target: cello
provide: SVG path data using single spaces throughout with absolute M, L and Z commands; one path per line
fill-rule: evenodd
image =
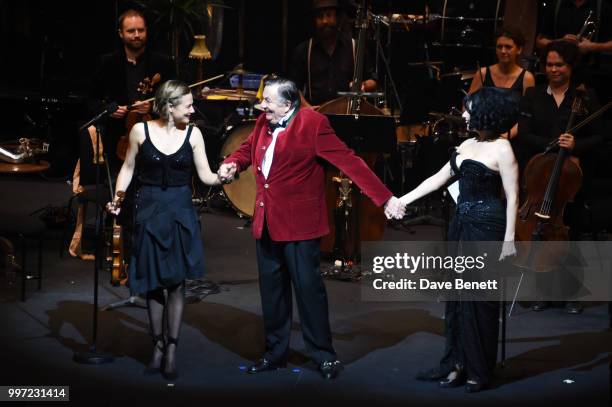
M 567 202 L 572 201 L 581 188 L 583 175 L 577 158 L 570 156 L 570 151 L 560 146 L 558 153 L 541 153 L 533 157 L 528 163 L 525 170 L 524 181 L 527 193 L 527 198 L 518 213 L 516 227 L 516 240 L 530 242 L 546 241 L 565 242 L 548 245 L 528 246 L 529 250 L 521 251 L 514 262 L 517 266 L 540 272 L 546 272 L 552 270 L 566 258 L 569 245 L 569 228 L 563 223 L 563 215 Z M 575 118 L 583 110 L 581 94 L 577 94 L 573 102 L 570 116 L 566 128 L 566 133 L 575 130 L 577 126 L 572 128 Z
M 330 234 L 321 239 L 321 251 L 334 254 L 346 261 L 355 261 L 359 259 L 360 241 L 365 240 L 380 240 L 385 230 L 386 220 L 383 209 L 376 206 L 365 196 L 354 188 L 351 181 L 338 169 L 329 164 L 326 170 L 326 198 L 330 228 Z M 357 19 L 358 37 L 356 47 L 354 73 L 349 95 L 332 100 L 323 104 L 317 109 L 318 113 L 349 115 L 357 118 L 361 115 L 370 115 L 379 116 L 384 115 L 383 111 L 367 101 L 360 93 L 363 76 L 366 39 L 368 23 L 368 18 L 364 0 L 362 0 L 358 8 Z M 371 153 L 358 154 L 370 168 L 374 167 L 378 155 Z

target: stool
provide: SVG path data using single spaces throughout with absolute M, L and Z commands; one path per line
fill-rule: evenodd
M 18 246 L 21 252 L 21 272 L 22 276 L 21 299 L 23 303 L 26 299 L 26 282 L 29 280 L 38 280 L 37 290 L 42 290 L 42 241 L 46 225 L 38 218 L 23 214 L 0 212 L 0 235 L 9 238 L 14 238 L 18 240 Z M 27 261 L 27 239 L 33 239 L 37 240 L 38 250 L 38 262 L 37 275 L 28 274 L 26 267 Z

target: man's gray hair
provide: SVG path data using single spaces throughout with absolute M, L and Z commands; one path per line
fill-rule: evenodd
M 292 81 L 288 79 L 277 76 L 273 76 L 273 77 L 265 81 L 265 86 L 277 86 L 278 95 L 285 100 L 289 101 L 292 108 L 298 108 L 300 104 L 300 94 L 297 85 Z

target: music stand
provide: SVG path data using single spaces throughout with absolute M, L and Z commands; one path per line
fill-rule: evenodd
M 397 145 L 395 119 L 391 116 L 386 116 L 339 114 L 326 114 L 334 131 L 338 137 L 357 153 L 391 153 L 395 150 Z
M 395 121 L 392 116 L 382 116 L 351 114 L 327 114 L 328 119 L 338 138 L 356 153 L 386 154 L 395 150 L 396 146 Z M 344 229 L 337 226 L 341 223 L 347 224 L 347 215 L 340 215 L 336 213 L 334 217 L 336 224 L 336 236 L 332 252 L 342 259 L 342 267 L 333 265 L 330 271 L 322 273 L 327 276 L 344 280 L 358 280 L 360 276 L 350 265 L 345 240 L 350 238 Z M 350 235 L 354 238 L 348 243 L 357 242 L 360 228 L 358 216 L 352 216 L 355 222 Z M 352 259 L 353 264 L 357 263 L 358 257 L 358 246 L 347 249 L 355 252 Z M 351 211 L 358 211 L 358 201 L 353 204 Z M 343 221 L 339 222 L 336 216 L 343 216 Z

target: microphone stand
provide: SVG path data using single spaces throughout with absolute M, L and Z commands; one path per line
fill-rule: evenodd
M 91 344 L 88 351 L 76 352 L 73 356 L 73 360 L 78 363 L 87 364 L 100 364 L 109 363 L 114 361 L 114 357 L 110 354 L 98 352 L 97 347 L 98 309 L 99 268 L 101 259 L 100 250 L 100 229 L 103 214 L 99 204 L 96 204 L 95 229 L 96 234 L 94 255 L 95 255 L 94 264 L 94 284 L 93 307 L 92 330 L 92 337 Z M 102 117 L 117 110 L 115 102 L 115 109 L 111 111 L 112 103 L 103 112 L 99 114 L 87 123 L 81 129 L 89 127 L 92 123 L 96 123 L 96 134 L 97 133 L 95 150 L 96 164 L 96 179 L 95 196 L 97 200 L 100 195 L 100 147 L 101 131 L 100 127 L 97 123 Z

